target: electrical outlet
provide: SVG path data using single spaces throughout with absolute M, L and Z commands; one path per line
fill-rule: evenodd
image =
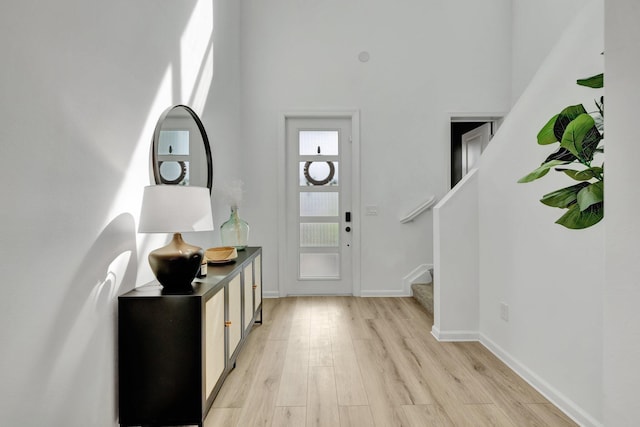
M 508 322 L 509 318 L 509 307 L 506 303 L 502 302 L 500 304 L 500 318 L 506 322 Z

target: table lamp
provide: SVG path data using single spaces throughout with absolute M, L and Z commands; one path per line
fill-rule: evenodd
M 185 232 L 210 231 L 214 229 L 212 215 L 210 194 L 208 188 L 190 186 L 168 185 L 153 185 L 144 187 L 142 206 L 138 232 L 143 233 L 173 233 L 173 239 L 165 246 L 152 251 L 148 257 L 151 268 L 155 276 L 162 286 L 164 294 L 184 294 L 193 292 L 192 282 L 200 267 L 204 252 L 202 248 L 185 243 L 180 233 Z

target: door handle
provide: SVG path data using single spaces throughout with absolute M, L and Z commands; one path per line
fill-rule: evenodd
M 351 222 L 351 212 L 345 212 L 345 222 Z

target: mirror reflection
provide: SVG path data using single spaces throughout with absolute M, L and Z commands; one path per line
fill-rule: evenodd
M 212 162 L 209 142 L 203 125 L 196 113 L 186 105 L 176 105 L 165 110 L 158 121 L 154 132 L 152 156 L 152 162 L 155 184 L 186 185 L 208 187 L 211 193 L 212 185 Z

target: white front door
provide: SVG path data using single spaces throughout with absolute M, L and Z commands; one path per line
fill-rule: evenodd
M 352 124 L 350 118 L 298 118 L 288 117 L 286 121 L 286 215 L 287 237 L 285 287 L 287 295 L 353 294 L 351 239 L 354 216 L 351 212 L 351 136 Z

